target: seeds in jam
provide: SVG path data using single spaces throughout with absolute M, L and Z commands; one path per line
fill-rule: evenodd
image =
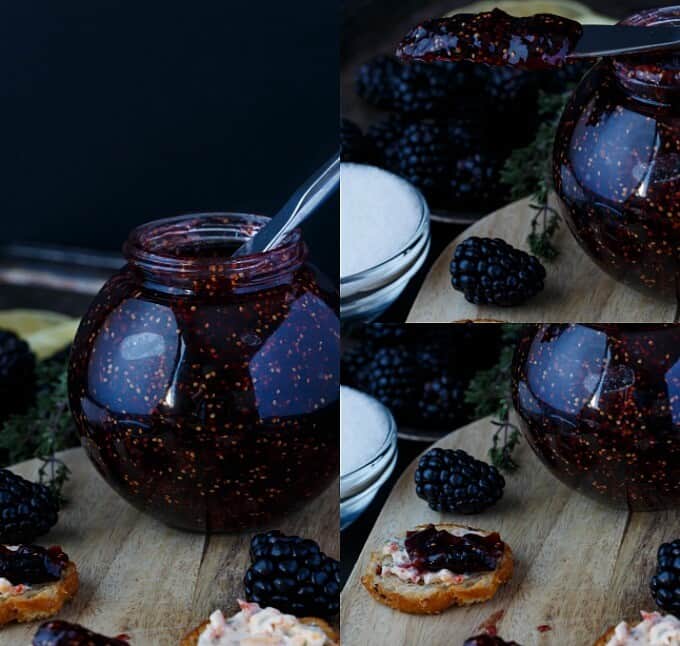
M 32 646 L 129 646 L 127 640 L 120 638 L 110 638 L 93 632 L 77 624 L 70 623 L 65 621 L 55 620 L 44 623 L 40 626 L 32 642 Z
M 405 543 L 405 547 L 414 567 L 422 571 L 436 572 L 445 569 L 457 574 L 467 574 L 495 570 L 498 562 L 504 551 L 504 545 L 498 533 L 492 533 L 484 536 L 471 533 L 467 533 L 461 536 L 454 535 L 444 530 L 439 530 L 432 524 L 421 530 L 408 532 Z
M 513 400 L 524 434 L 539 457 L 558 478 L 580 492 L 621 508 L 644 511 L 678 507 L 680 500 L 680 324 L 611 324 L 595 325 L 545 324 L 530 329 L 517 348 L 513 370 Z
M 558 207 L 572 233 L 586 253 L 605 271 L 617 280 L 639 290 L 673 301 L 680 298 L 680 125 L 677 99 L 680 88 L 680 56 L 674 55 L 657 61 L 653 66 L 646 56 L 634 62 L 619 60 L 598 63 L 583 80 L 567 103 L 556 134 L 553 157 L 553 179 L 559 200 Z
M 405 60 L 438 61 L 468 61 L 493 65 L 512 66 L 518 69 L 537 70 L 562 67 L 583 33 L 580 24 L 566 18 L 550 14 L 537 14 L 531 17 L 515 18 L 498 9 L 488 12 L 473 14 L 459 14 L 449 17 L 429 20 L 411 30 L 398 46 L 397 55 Z
M 234 531 L 264 523 L 319 495 L 337 475 L 339 459 L 339 324 L 336 294 L 306 261 L 307 250 L 298 230 L 288 242 L 266 253 L 234 258 L 230 237 L 242 240 L 264 222 L 256 216 L 224 215 L 184 217 L 145 225 L 131 235 L 125 248 L 128 264 L 107 282 L 87 312 L 74 342 L 69 371 L 70 405 L 86 451 L 98 470 L 119 493 L 138 508 L 172 526 L 201 531 Z
M 24 584 L 38 584 L 58 581 L 69 559 L 59 546 L 54 546 L 47 549 L 37 545 L 24 545 L 14 546 L 0 545 L 0 577 L 9 580 L 13 585 Z

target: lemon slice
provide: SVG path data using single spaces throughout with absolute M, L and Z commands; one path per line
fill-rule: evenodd
M 618 21 L 614 18 L 593 12 L 590 8 L 583 4 L 572 0 L 481 0 L 445 14 L 449 16 L 460 13 L 477 13 L 498 8 L 514 16 L 521 17 L 529 16 L 538 13 L 552 13 L 586 24 L 613 24 Z
M 53 326 L 39 330 L 24 337 L 38 360 L 46 359 L 65 348 L 72 343 L 80 321 L 77 318 L 73 319 L 67 317 L 65 321 Z
M 23 338 L 29 335 L 60 324 L 71 319 L 69 316 L 59 313 L 45 310 L 23 309 L 0 310 L 0 329 L 11 331 Z

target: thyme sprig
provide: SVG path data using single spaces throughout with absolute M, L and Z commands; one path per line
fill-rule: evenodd
M 494 416 L 492 423 L 497 429 L 492 437 L 492 445 L 489 450 L 489 457 L 493 465 L 506 472 L 512 472 L 518 469 L 519 465 L 513 457 L 513 453 L 520 441 L 520 434 L 516 426 L 509 421 L 509 416 L 512 405 L 511 398 L 511 386 L 512 364 L 515 347 L 520 337 L 523 327 L 519 325 L 507 324 L 502 326 L 502 346 L 497 364 L 489 369 L 478 371 L 471 380 L 465 395 L 465 401 L 472 406 L 477 417 Z
M 70 472 L 67 466 L 55 456 L 57 452 L 79 444 L 78 435 L 69 411 L 67 387 L 67 359 L 50 359 L 38 363 L 36 370 L 36 398 L 34 404 L 24 413 L 12 415 L 5 422 L 0 430 L 0 453 L 3 459 L 2 467 L 36 457 L 42 463 L 38 473 L 41 482 L 49 487 L 57 498 L 63 503 L 62 489 L 69 477 Z
M 572 90 L 571 86 L 566 92 L 554 94 L 539 92 L 538 111 L 541 122 L 532 141 L 528 146 L 514 150 L 506 161 L 501 172 L 501 180 L 509 186 L 512 199 L 517 200 L 529 195 L 533 198 L 530 207 L 536 212 L 531 221 L 531 231 L 527 238 L 532 253 L 550 262 L 560 254 L 553 241 L 560 224 L 559 214 L 547 204 L 552 187 L 552 154 L 555 137 L 560 118 Z

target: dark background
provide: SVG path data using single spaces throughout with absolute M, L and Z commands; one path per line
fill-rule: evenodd
M 151 219 L 204 210 L 242 210 L 272 215 L 298 185 L 337 149 L 339 109 L 338 66 L 339 16 L 337 0 L 298 0 L 292 3 L 207 0 L 196 2 L 124 2 L 112 0 L 71 0 L 61 3 L 30 0 L 5 4 L 0 13 L 0 218 L 0 243 L 26 241 L 118 250 L 131 227 Z M 312 249 L 312 260 L 333 277 L 338 273 L 338 204 L 335 198 L 306 227 L 305 236 Z

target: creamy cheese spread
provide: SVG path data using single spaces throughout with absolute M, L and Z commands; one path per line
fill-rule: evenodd
M 7 578 L 0 577 L 0 595 L 8 595 L 10 596 L 19 595 L 25 592 L 30 586 L 23 584 L 13 585 Z
M 226 620 L 219 609 L 211 614 L 209 624 L 199 637 L 198 646 L 334 646 L 331 641 L 320 628 L 302 623 L 294 616 L 281 613 L 272 607 L 262 608 L 257 604 L 239 601 L 240 612 Z
M 607 646 L 680 646 L 680 620 L 671 615 L 662 615 L 657 612 L 650 613 L 642 612 L 642 621 L 636 625 L 632 627 L 625 621 L 616 626 L 614 634 L 607 643 Z

